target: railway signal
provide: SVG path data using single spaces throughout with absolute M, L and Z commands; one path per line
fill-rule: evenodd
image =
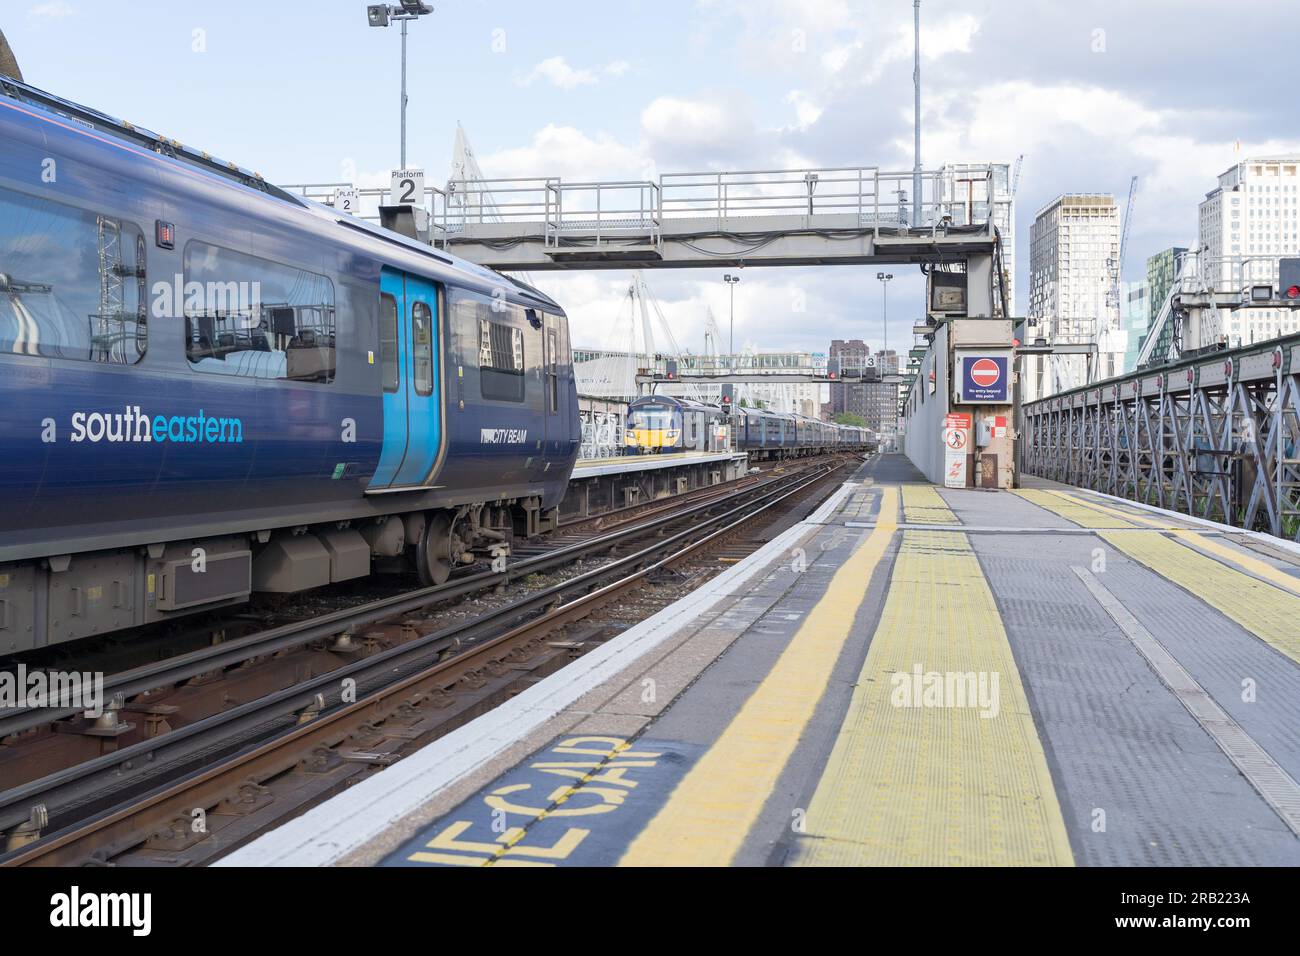
M 1279 298 L 1289 303 L 1295 303 L 1300 302 L 1300 258 L 1284 258 L 1279 261 Z

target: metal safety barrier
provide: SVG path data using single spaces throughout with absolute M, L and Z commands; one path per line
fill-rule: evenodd
M 1187 514 L 1300 541 L 1300 334 L 1246 347 L 1211 353 L 1163 367 L 1103 381 L 1024 405 L 1021 415 L 1021 472 Z

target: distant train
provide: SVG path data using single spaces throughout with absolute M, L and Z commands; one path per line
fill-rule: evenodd
M 727 422 L 726 413 L 718 406 L 677 397 L 655 395 L 638 398 L 629 404 L 625 421 L 624 442 L 626 452 L 633 454 L 650 454 L 689 451 L 708 452 L 729 450 L 725 429 Z
M 754 459 L 802 457 L 837 450 L 867 450 L 875 444 L 874 436 L 868 429 L 829 423 L 789 413 L 781 413 L 759 408 L 739 407 L 730 415 L 719 406 L 666 395 L 640 397 L 629 404 L 624 433 L 625 451 L 630 454 L 653 454 L 669 452 L 704 452 L 725 451 L 730 447 L 747 452 Z
M 579 452 L 580 426 L 567 319 L 555 301 L 526 285 L 268 185 L 258 175 L 9 79 L 0 90 L 0 605 L 0 655 L 243 602 L 254 592 L 293 593 L 383 569 L 415 571 L 427 584 L 553 524 Z

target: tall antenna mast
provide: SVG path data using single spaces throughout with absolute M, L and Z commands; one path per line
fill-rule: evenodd
M 922 222 L 921 214 L 922 206 L 921 130 L 920 29 L 920 12 L 921 0 L 914 0 L 914 137 L 913 209 L 912 222 L 913 226 L 920 226 Z

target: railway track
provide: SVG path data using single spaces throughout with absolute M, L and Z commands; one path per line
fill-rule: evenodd
M 846 462 L 838 457 L 687 502 L 645 509 L 616 529 L 526 557 L 503 573 L 486 573 L 263 632 L 110 677 L 104 691 L 120 700 L 149 701 L 157 689 L 254 667 L 314 642 L 328 642 L 346 657 L 341 666 L 0 793 L 0 829 L 9 833 L 3 865 L 110 863 L 194 864 L 208 861 L 397 756 L 463 723 L 601 641 L 601 628 L 590 623 L 603 609 L 669 574 L 669 601 L 702 571 L 683 576 L 676 570 L 714 549 L 725 548 L 725 562 L 744 549 L 745 528 L 770 527 L 780 514 L 804 503 Z M 611 555 L 606 562 L 452 624 L 433 628 L 413 615 L 452 598 L 550 572 L 601 551 Z M 29 731 L 46 712 L 13 712 L 0 721 L 0 736 Z M 368 627 L 401 628 L 404 640 L 387 647 L 367 642 Z

